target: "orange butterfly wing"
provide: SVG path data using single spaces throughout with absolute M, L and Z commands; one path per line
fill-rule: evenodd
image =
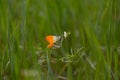
M 46 36 L 46 41 L 50 42 L 49 43 L 47 47 L 47 48 L 51 48 L 54 44 L 54 36 Z
M 46 41 L 48 41 L 50 43 L 54 43 L 54 39 L 53 36 L 46 36 Z
M 47 48 L 52 48 L 54 45 L 54 43 L 49 43 L 51 44 L 48 44 Z

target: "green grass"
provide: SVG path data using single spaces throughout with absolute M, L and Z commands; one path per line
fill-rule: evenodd
M 100 1 L 94 0 L 0 0 L 0 80 L 119 80 L 120 78 L 120 37 L 119 39 L 120 31 L 120 1 L 118 0 L 98 0 Z M 44 40 L 47 35 L 61 35 L 64 31 L 71 32 L 71 35 L 66 38 L 63 42 L 62 48 L 56 49 L 48 49 L 47 46 L 48 42 Z

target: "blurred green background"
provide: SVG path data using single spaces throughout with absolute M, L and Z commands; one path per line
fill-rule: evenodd
M 0 0 L 0 80 L 119 80 L 120 78 L 120 4 L 120 0 Z M 62 48 L 57 49 L 47 49 L 48 42 L 45 39 L 46 36 L 51 35 L 61 35 L 64 31 L 71 32 L 71 35 L 66 38 L 63 42 Z

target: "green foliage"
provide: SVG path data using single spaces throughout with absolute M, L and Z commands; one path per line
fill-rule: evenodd
M 120 0 L 98 0 L 100 1 L 94 0 L 0 0 L 0 79 L 3 80 L 119 80 L 120 78 L 120 37 L 119 39 L 120 31 Z M 62 47 L 57 49 L 47 49 L 47 41 L 44 40 L 47 35 L 61 35 L 64 31 L 72 33 L 64 40 L 63 39 Z

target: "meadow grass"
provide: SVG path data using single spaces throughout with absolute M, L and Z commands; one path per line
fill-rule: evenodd
M 118 0 L 0 0 L 0 79 L 3 80 L 119 80 L 120 78 L 120 37 L 119 39 L 120 31 L 120 1 Z M 57 49 L 48 49 L 47 46 L 48 44 L 45 38 L 48 35 L 61 35 L 64 31 L 72 33 L 63 41 L 62 47 Z

